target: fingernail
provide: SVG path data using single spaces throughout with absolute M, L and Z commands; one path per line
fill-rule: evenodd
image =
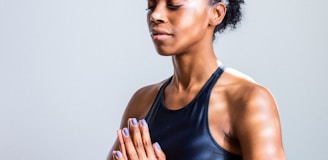
M 142 126 L 146 126 L 147 124 L 146 120 L 142 119 L 141 122 Z
M 155 145 L 158 150 L 161 150 L 161 147 L 158 142 L 155 142 Z
M 121 158 L 122 156 L 121 152 L 119 151 L 118 150 L 115 154 L 117 158 Z
M 135 126 L 139 125 L 138 124 L 138 122 L 136 118 L 133 118 L 132 120 L 132 124 Z
M 129 136 L 129 130 L 126 128 L 124 128 L 123 131 L 125 136 Z

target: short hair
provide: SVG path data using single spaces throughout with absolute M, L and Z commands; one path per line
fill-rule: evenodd
M 226 6 L 227 9 L 226 14 L 223 20 L 220 24 L 215 27 L 214 32 L 213 39 L 215 38 L 215 34 L 217 33 L 221 33 L 228 28 L 235 29 L 238 23 L 241 21 L 242 17 L 242 11 L 241 5 L 244 4 L 244 0 L 210 0 L 212 5 L 219 2 L 224 2 Z

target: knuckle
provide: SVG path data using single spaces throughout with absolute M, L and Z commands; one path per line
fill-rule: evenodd
M 128 152 L 127 155 L 130 159 L 133 158 L 137 157 L 136 156 L 135 153 Z
M 140 149 L 143 148 L 143 143 L 140 141 L 136 141 L 138 142 L 134 142 L 136 143 L 134 144 L 136 149 Z
M 148 140 L 143 140 L 143 144 L 145 147 L 152 146 L 151 142 Z

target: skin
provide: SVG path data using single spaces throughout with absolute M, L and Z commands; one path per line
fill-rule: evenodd
M 161 149 L 159 144 L 157 143 L 151 144 L 151 140 L 149 134 L 149 130 L 146 121 L 144 120 L 138 122 L 134 117 L 133 119 L 129 119 L 129 129 L 127 128 L 123 128 L 122 130 L 118 130 L 117 134 L 120 148 L 120 151 L 113 151 L 113 159 L 118 160 L 123 160 L 127 159 L 134 160 L 138 160 L 140 159 L 145 160 L 149 159 L 150 160 L 165 160 L 166 158 L 164 153 Z
M 174 68 L 173 78 L 171 82 L 165 90 L 165 104 L 168 109 L 175 110 L 182 108 L 194 98 L 212 74 L 221 63 L 214 53 L 212 43 L 212 39 L 215 26 L 221 23 L 226 13 L 226 6 L 222 3 L 218 3 L 214 5 L 209 5 L 207 0 L 149 0 L 148 5 L 149 9 L 147 19 L 149 28 L 155 48 L 160 55 L 167 56 L 171 56 Z M 230 152 L 242 156 L 244 160 L 286 160 L 282 142 L 281 129 L 277 106 L 274 99 L 269 90 L 258 84 L 253 80 L 247 76 L 231 68 L 227 68 L 214 87 L 211 94 L 209 108 L 209 125 L 210 131 L 214 139 L 221 147 Z M 149 85 L 138 90 L 132 97 L 126 109 L 122 118 L 121 125 L 122 130 L 118 130 L 118 137 L 108 157 L 109 160 L 124 160 L 129 159 L 133 160 L 142 159 L 165 159 L 165 153 L 157 147 L 157 144 L 152 144 L 147 125 L 142 125 L 141 121 L 136 125 L 132 123 L 133 119 L 141 120 L 145 118 L 160 88 L 164 81 L 157 84 Z M 129 135 L 124 134 L 124 128 L 129 131 Z

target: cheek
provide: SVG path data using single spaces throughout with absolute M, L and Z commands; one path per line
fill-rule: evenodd
M 175 19 L 172 23 L 175 27 L 176 25 L 175 30 L 177 34 L 183 33 L 181 34 L 185 35 L 193 35 L 199 33 L 203 33 L 206 29 L 207 26 L 206 21 L 206 15 L 203 13 L 197 12 L 192 10 L 192 11 L 187 12 L 184 14 Z

